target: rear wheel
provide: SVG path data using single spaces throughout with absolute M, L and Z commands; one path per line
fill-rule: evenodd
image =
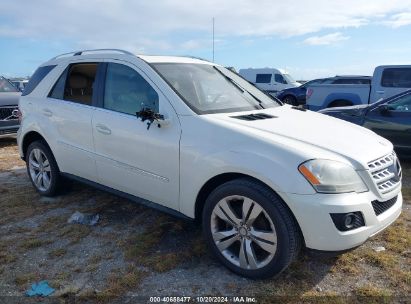
M 45 196 L 53 196 L 57 194 L 60 188 L 62 180 L 56 161 L 51 151 L 45 143 L 44 141 L 38 140 L 40 141 L 35 141 L 29 145 L 26 155 L 26 163 L 28 174 L 33 185 L 38 193 Z
M 227 268 L 240 275 L 255 279 L 271 277 L 279 274 L 291 263 L 298 254 L 301 246 L 301 240 L 297 224 L 282 200 L 268 188 L 256 182 L 246 179 L 238 179 L 221 185 L 211 193 L 207 200 L 203 213 L 203 227 L 206 239 L 212 249 L 218 258 Z
M 294 96 L 290 95 L 288 95 L 283 98 L 283 102 L 294 106 L 298 106 L 298 104 L 297 100 Z

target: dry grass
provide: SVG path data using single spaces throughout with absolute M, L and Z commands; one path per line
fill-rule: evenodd
M 59 258 L 64 256 L 67 252 L 68 251 L 64 248 L 60 248 L 53 250 L 49 253 L 49 257 L 54 258 Z

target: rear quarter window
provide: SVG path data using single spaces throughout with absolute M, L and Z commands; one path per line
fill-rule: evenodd
M 38 85 L 49 73 L 50 71 L 56 67 L 56 65 L 51 65 L 47 66 L 43 66 L 38 68 L 31 77 L 29 81 L 22 94 L 22 96 L 25 96 L 31 93 Z

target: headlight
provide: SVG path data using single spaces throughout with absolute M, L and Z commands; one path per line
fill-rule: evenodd
M 317 192 L 326 193 L 365 192 L 369 190 L 354 168 L 349 165 L 336 161 L 321 159 L 317 159 L 308 161 L 300 165 L 298 169 L 303 176 L 307 179 Z

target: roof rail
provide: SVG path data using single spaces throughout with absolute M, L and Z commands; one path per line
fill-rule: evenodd
M 70 52 L 61 54 L 52 58 L 51 60 L 54 60 L 63 57 L 74 56 L 78 56 L 83 55 L 83 53 L 103 52 L 115 52 L 123 54 L 135 56 L 134 54 L 128 51 L 123 50 L 119 49 L 87 49 L 89 50 L 85 50 Z

